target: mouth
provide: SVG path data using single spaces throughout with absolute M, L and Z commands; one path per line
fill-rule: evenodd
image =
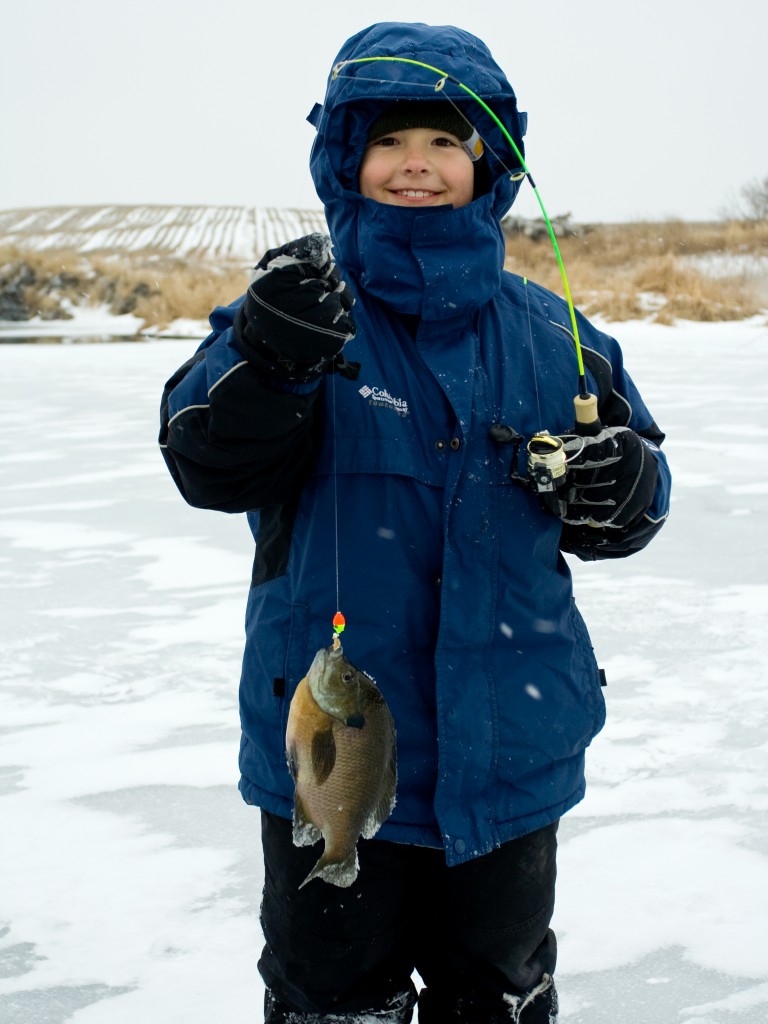
M 433 191 L 421 189 L 401 189 L 399 190 L 393 190 L 391 193 L 399 198 L 403 198 L 409 200 L 428 200 L 440 195 L 442 193 Z

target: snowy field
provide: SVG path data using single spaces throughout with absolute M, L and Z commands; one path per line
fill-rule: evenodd
M 139 252 L 171 255 L 177 259 L 188 257 L 242 262 L 246 266 L 253 264 L 253 255 L 282 244 L 286 238 L 296 238 L 311 232 L 327 230 L 323 211 L 319 209 L 287 209 L 271 207 L 149 205 L 145 206 L 107 205 L 109 206 L 53 207 L 0 211 L 0 233 L 6 246 L 43 251 L 62 250 L 80 254 L 99 253 L 105 254 Z
M 163 381 L 195 348 L 191 341 L 151 343 L 0 345 L 3 402 L 0 406 L 0 571 L 3 587 L 0 651 L 0 1018 L 4 1024 L 207 1024 L 223 1020 L 261 1022 L 262 985 L 256 971 L 261 873 L 257 814 L 237 796 L 237 697 L 242 623 L 253 550 L 244 518 L 189 509 L 177 495 L 156 448 L 157 408 Z M 562 823 L 556 924 L 563 1024 L 763 1024 L 768 1018 L 768 451 L 768 329 L 758 320 L 740 324 L 660 326 L 635 323 L 616 326 L 628 366 L 667 436 L 676 489 L 671 520 L 651 547 L 631 560 L 574 566 L 577 594 L 608 679 L 609 723 L 590 751 L 588 797 Z

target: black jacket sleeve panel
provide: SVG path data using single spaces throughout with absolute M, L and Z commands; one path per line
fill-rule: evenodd
M 299 394 L 270 384 L 245 360 L 237 362 L 210 387 L 204 362 L 217 356 L 215 345 L 227 343 L 231 349 L 231 338 L 222 337 L 201 349 L 171 377 L 165 387 L 161 408 L 160 446 L 173 479 L 187 502 L 196 507 L 231 512 L 243 512 L 285 502 L 294 497 L 309 473 L 317 443 L 315 416 L 320 388 Z M 174 404 L 180 410 L 171 415 Z

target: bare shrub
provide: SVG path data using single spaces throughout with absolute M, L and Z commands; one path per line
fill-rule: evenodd
M 731 198 L 721 209 L 721 216 L 727 220 L 744 220 L 768 223 L 768 175 L 761 179 L 753 179 L 745 184 L 739 189 L 737 198 Z

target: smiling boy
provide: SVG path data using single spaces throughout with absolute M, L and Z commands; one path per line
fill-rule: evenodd
M 472 201 L 475 189 L 475 162 L 482 157 L 482 143 L 477 140 L 473 151 L 465 142 L 473 134 L 471 126 L 449 103 L 406 103 L 394 105 L 372 125 L 359 174 L 359 190 L 362 195 L 381 203 L 407 207 L 449 205 L 458 208 Z
M 544 428 L 554 435 L 571 433 L 578 373 L 567 307 L 559 297 L 504 269 L 505 241 L 501 223 L 519 188 L 520 164 L 493 120 L 452 84 L 464 82 L 501 118 L 522 154 L 525 123 L 511 86 L 481 40 L 450 26 L 386 23 L 361 31 L 344 45 L 330 76 L 325 101 L 309 115 L 318 132 L 309 162 L 331 234 L 294 240 L 262 257 L 246 295 L 211 315 L 212 334 L 165 386 L 160 441 L 168 467 L 186 500 L 200 507 L 247 513 L 256 546 L 246 617 L 246 643 L 241 680 L 241 793 L 262 810 L 264 947 L 258 967 L 266 984 L 266 1024 L 408 1023 L 418 1000 L 419 1024 L 553 1024 L 557 1017 L 553 915 L 558 820 L 585 795 L 584 751 L 605 721 L 601 677 L 585 625 L 575 605 L 565 551 L 589 560 L 622 557 L 641 550 L 662 527 L 669 504 L 669 472 L 657 444 L 664 438 L 626 372 L 618 343 L 580 318 L 588 387 L 597 397 L 602 430 L 571 461 L 562 509 L 544 508 L 533 488 L 520 486 L 526 464 L 498 441 L 500 423 L 527 439 Z M 348 623 L 344 646 L 351 660 L 375 678 L 396 721 L 399 782 L 396 807 L 373 840 L 359 843 L 360 873 L 347 891 L 317 880 L 299 889 L 318 852 L 292 843 L 293 784 L 286 765 L 285 724 L 291 698 L 319 648 L 328 644 L 337 586 Z M 434 68 L 445 69 L 450 101 L 434 91 Z M 342 351 L 347 344 L 360 363 L 350 364 Z

